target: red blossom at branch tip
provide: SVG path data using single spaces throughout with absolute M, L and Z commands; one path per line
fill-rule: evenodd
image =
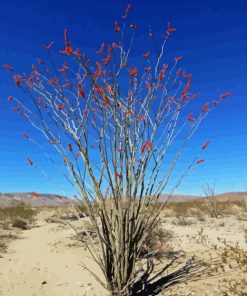
M 64 105 L 62 104 L 61 104 L 57 106 L 57 110 L 60 111 L 62 111 L 64 109 Z
M 145 149 L 146 150 L 150 151 L 152 149 L 153 145 L 153 143 L 148 141 L 145 141 L 141 148 L 141 153 L 144 153 Z
M 179 68 L 176 73 L 177 78 L 179 76 L 180 76 L 182 69 L 183 68 Z
M 218 100 L 216 100 L 213 102 L 215 106 L 218 106 L 220 104 L 220 100 L 216 101 Z
M 33 161 L 28 157 L 26 159 L 28 163 L 32 166 L 33 165 Z
M 41 58 L 37 58 L 38 65 L 39 64 L 41 65 L 44 64 L 44 62 Z
M 114 30 L 117 34 L 120 30 L 120 26 L 119 28 L 118 24 L 116 20 L 114 23 Z
M 100 63 L 98 62 L 96 62 L 97 66 L 97 69 L 94 74 L 95 77 L 100 77 L 102 74 L 102 67 Z
M 219 97 L 222 99 L 223 99 L 231 95 L 233 93 L 229 92 L 227 92 L 223 94 Z
M 68 148 L 70 152 L 73 152 L 72 145 L 71 143 L 68 143 Z
M 168 22 L 167 32 L 170 33 L 177 31 L 176 30 L 176 28 L 172 28 L 170 22 Z
M 148 53 L 144 53 L 143 56 L 145 59 L 149 58 L 150 54 L 150 52 L 146 52 Z
M 68 83 L 63 84 L 62 87 L 62 88 L 71 87 L 73 86 L 73 84 L 68 82 Z
M 121 179 L 121 181 L 123 177 L 121 173 L 116 172 L 115 175 L 115 177 Z
M 125 11 L 126 16 L 129 12 L 131 8 L 131 4 L 128 4 L 127 9 L 126 7 Z
M 134 68 L 130 68 L 129 74 L 131 77 L 136 75 L 138 73 L 138 69 L 136 67 Z
M 196 164 L 199 164 L 205 162 L 205 160 L 203 159 L 201 159 L 197 161 Z
M 81 83 L 79 81 L 78 83 L 78 89 L 79 95 L 85 99 L 85 92 L 83 88 Z
M 15 75 L 13 76 L 15 84 L 18 88 L 20 85 L 20 75 Z
M 206 112 L 209 106 L 209 102 L 208 102 L 202 107 L 201 111 L 202 113 Z
M 205 150 L 208 146 L 210 142 L 211 141 L 206 141 L 201 148 L 203 149 L 201 150 Z
M 81 55 L 79 51 L 79 49 L 75 49 L 77 50 L 73 51 L 73 53 L 75 56 L 80 57 Z
M 182 60 L 184 58 L 180 57 L 175 57 L 175 61 L 178 62 Z
M 9 71 L 13 71 L 13 67 L 9 65 L 5 64 L 1 64 L 3 65 L 1 66 Z
M 102 43 L 100 49 L 99 48 L 99 53 L 101 56 L 104 50 L 105 45 L 106 44 Z
M 28 134 L 26 133 L 22 133 L 22 136 L 28 139 L 30 138 Z
M 47 50 L 50 50 L 54 44 L 54 41 L 52 41 L 47 45 L 43 45 L 41 46 Z
M 141 114 L 138 120 L 140 122 L 142 122 L 144 118 L 143 114 L 142 116 Z
M 19 104 L 15 107 L 12 106 L 11 109 L 14 111 L 19 111 L 20 110 L 22 105 L 20 104 L 22 103 L 17 103 Z
M 187 116 L 187 120 L 191 122 L 195 121 L 195 119 L 193 117 L 193 113 L 191 113 Z
M 102 59 L 102 60 L 106 66 L 107 65 L 108 65 L 110 61 L 111 56 L 110 52 L 107 57 L 107 58 Z
M 59 53 L 64 54 L 69 54 L 73 52 L 73 50 L 70 45 L 68 39 L 68 30 L 66 29 L 65 28 L 64 33 L 65 48 L 64 50 L 60 50 Z
M 186 71 L 183 71 L 183 77 L 187 79 L 188 79 L 192 78 L 192 74 L 186 74 Z

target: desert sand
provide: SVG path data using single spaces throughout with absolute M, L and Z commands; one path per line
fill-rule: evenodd
M 35 225 L 30 230 L 18 231 L 18 238 L 8 243 L 8 247 L 6 253 L 1 253 L 0 264 L 0 295 L 5 296 L 20 296 L 24 295 L 37 296 L 56 296 L 107 295 L 107 293 L 86 269 L 82 265 L 82 263 L 92 270 L 103 280 L 102 274 L 97 266 L 92 260 L 83 243 L 75 239 L 75 233 L 73 229 L 65 223 L 51 223 L 47 218 L 56 216 L 56 211 L 50 209 L 39 211 Z M 182 221 L 170 211 L 164 211 L 161 216 L 161 224 L 164 229 L 171 231 L 172 236 L 167 242 L 164 248 L 175 251 L 185 251 L 187 259 L 195 255 L 199 258 L 206 258 L 209 252 L 205 246 L 197 243 L 198 233 L 202 227 L 205 233 L 209 236 L 210 241 L 217 243 L 217 237 L 221 237 L 229 242 L 234 243 L 238 241 L 241 247 L 247 249 L 246 237 L 247 221 L 246 213 L 241 209 L 235 207 L 236 214 L 228 215 L 218 218 L 212 218 L 205 216 L 203 220 L 196 217 L 185 217 Z M 196 295 L 200 296 L 211 295 L 215 295 L 221 285 L 221 281 L 226 275 L 221 274 L 213 277 L 206 277 L 199 279 L 190 278 L 187 282 L 172 286 L 159 295 Z M 81 218 L 80 220 L 71 222 L 76 229 L 80 230 L 82 225 L 88 224 L 87 218 Z M 228 274 L 233 277 L 238 274 L 236 270 Z M 156 268 L 160 267 L 166 263 L 161 261 Z M 2 230 L 8 234 L 10 230 Z
M 39 219 L 36 227 L 22 232 L 20 238 L 11 243 L 6 254 L 0 260 L 0 295 L 7 296 L 26 295 L 35 296 L 44 295 L 48 296 L 55 295 L 69 295 L 73 296 L 90 295 L 106 295 L 101 293 L 102 289 L 90 274 L 79 264 L 82 262 L 91 268 L 96 271 L 97 267 L 93 261 L 88 258 L 88 253 L 81 247 L 79 241 L 78 246 L 71 246 L 75 242 L 69 238 L 75 235 L 74 231 L 69 227 L 65 227 L 60 224 L 48 224 L 43 219 Z

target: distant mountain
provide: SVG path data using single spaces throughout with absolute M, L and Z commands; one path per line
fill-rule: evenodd
M 175 194 L 172 196 L 170 198 L 168 194 L 163 194 L 161 195 L 160 196 L 159 201 L 162 202 L 166 202 L 168 198 L 169 203 L 170 202 L 184 202 L 196 200 L 200 198 L 199 196 L 188 195 L 176 194 Z
M 15 205 L 18 203 L 23 202 L 34 207 L 49 206 L 61 206 L 69 203 L 73 201 L 68 198 L 64 196 L 53 194 L 41 194 L 33 193 L 27 192 L 29 193 L 0 193 L 0 207 L 10 207 Z
M 79 203 L 75 201 L 68 198 L 64 196 L 53 194 L 39 194 L 39 196 L 35 196 L 35 193 L 27 192 L 29 193 L 0 193 L 0 207 L 9 207 L 13 206 L 17 203 L 23 202 L 30 205 L 34 207 L 49 206 L 62 206 L 72 202 L 73 203 Z M 169 198 L 168 202 L 182 202 L 195 201 L 199 201 L 204 199 L 204 197 L 189 195 L 176 194 L 171 197 L 167 194 L 162 194 L 159 199 L 160 202 L 166 202 L 168 198 Z M 230 202 L 239 201 L 243 202 L 244 200 L 247 204 L 247 192 L 230 192 L 222 194 L 217 196 L 218 200 L 222 202 L 228 201 Z
M 230 192 L 222 194 L 221 194 L 217 196 L 218 200 L 224 202 L 229 201 L 233 202 L 234 201 L 242 202 L 243 201 L 247 202 L 247 192 Z

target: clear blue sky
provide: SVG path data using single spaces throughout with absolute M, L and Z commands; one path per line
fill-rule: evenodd
M 190 162 L 194 155 L 199 155 L 207 161 L 196 168 L 178 189 L 178 193 L 193 194 L 202 194 L 201 185 L 217 179 L 216 191 L 220 193 L 230 191 L 247 191 L 247 100 L 246 96 L 247 70 L 247 2 L 242 0 L 189 0 L 157 1 L 137 0 L 130 2 L 134 5 L 130 16 L 138 26 L 135 55 L 136 59 L 143 54 L 143 49 L 146 45 L 145 36 L 150 24 L 157 35 L 165 31 L 168 19 L 178 30 L 169 42 L 168 56 L 183 56 L 183 67 L 193 74 L 193 89 L 202 93 L 197 106 L 208 100 L 218 99 L 219 94 L 230 90 L 232 94 L 221 106 L 209 115 L 188 147 L 175 172 L 174 177 Z M 70 32 L 70 39 L 86 52 L 95 52 L 103 41 L 108 42 L 113 40 L 112 26 L 114 21 L 122 15 L 123 10 L 130 1 L 104 0 L 77 1 L 49 0 L 32 1 L 26 0 L 2 0 L 0 6 L 0 62 L 13 65 L 21 72 L 29 68 L 36 58 L 45 55 L 41 45 L 53 40 L 59 45 L 59 49 L 63 47 L 63 29 L 68 28 Z M 10 95 L 22 95 L 13 86 L 7 72 L 0 68 L 0 192 L 33 191 L 51 193 L 61 193 L 61 187 L 67 194 L 71 194 L 71 190 L 62 177 L 56 167 L 52 166 L 39 149 L 28 143 L 20 134 L 26 132 L 42 141 L 38 134 L 10 109 L 6 99 Z M 40 170 L 32 168 L 26 164 L 25 156 L 29 156 L 44 169 L 53 180 L 52 183 L 41 174 Z M 211 141 L 208 149 L 202 152 L 200 147 L 207 140 Z

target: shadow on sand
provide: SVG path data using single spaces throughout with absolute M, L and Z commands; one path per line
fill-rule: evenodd
M 180 259 L 184 259 L 184 255 L 177 254 L 170 262 L 157 273 L 151 277 L 154 267 L 152 263 L 148 263 L 148 271 L 140 277 L 133 287 L 134 291 L 134 295 L 139 296 L 150 296 L 157 295 L 162 292 L 175 285 L 183 283 L 188 283 L 189 281 L 193 281 L 207 277 L 215 275 L 215 271 L 210 268 L 213 264 L 216 264 L 216 262 L 211 260 L 207 262 L 200 260 L 196 259 L 194 256 L 182 263 Z M 175 269 L 173 265 L 177 265 Z M 173 270 L 168 272 L 170 268 Z

